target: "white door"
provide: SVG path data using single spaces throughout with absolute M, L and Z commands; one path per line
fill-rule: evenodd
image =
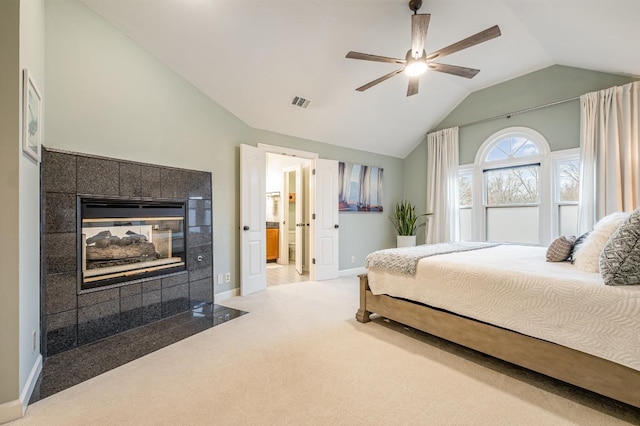
M 311 280 L 323 280 L 337 278 L 339 269 L 338 258 L 339 242 L 338 187 L 338 162 L 334 160 L 314 159 L 315 176 L 312 172 L 311 184 L 312 194 L 311 204 L 312 208 L 311 233 L 312 237 L 311 252 L 312 258 L 310 276 Z
M 266 153 L 262 150 L 248 145 L 240 144 L 240 208 L 241 274 L 240 289 L 243 296 L 266 289 Z
M 296 223 L 295 234 L 295 268 L 298 274 L 303 274 L 303 251 L 304 243 L 303 241 L 305 224 L 303 214 L 303 206 L 304 202 L 302 180 L 302 167 L 300 163 L 294 166 L 295 171 L 295 219 Z

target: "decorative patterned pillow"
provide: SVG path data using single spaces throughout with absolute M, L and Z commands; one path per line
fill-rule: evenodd
M 559 262 L 566 261 L 569 257 L 576 241 L 576 236 L 561 236 L 557 238 L 550 244 L 546 253 L 546 260 L 549 262 Z
M 606 285 L 633 285 L 640 284 L 640 208 L 637 208 L 631 215 L 616 231 L 611 237 L 606 244 L 599 259 L 599 264 L 600 272 Z
M 574 263 L 578 269 L 588 272 L 599 273 L 599 260 L 601 252 L 611 236 L 625 220 L 629 217 L 630 213 L 617 212 L 608 215 L 601 219 L 595 226 L 593 230 L 586 239 L 582 247 L 576 252 Z

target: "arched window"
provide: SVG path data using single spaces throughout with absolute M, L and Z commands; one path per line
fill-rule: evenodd
M 481 166 L 483 189 L 484 222 L 485 240 L 492 241 L 537 244 L 541 243 L 540 225 L 542 197 L 541 190 L 544 178 L 543 167 L 545 156 L 549 151 L 548 144 L 542 135 L 532 129 L 524 128 L 509 128 L 496 133 L 486 140 L 479 152 L 483 155 L 478 162 Z
M 570 149 L 551 153 L 548 142 L 541 134 L 532 129 L 524 127 L 511 127 L 499 131 L 487 138 L 478 150 L 474 164 L 458 167 L 458 185 L 460 212 L 459 232 L 462 240 L 509 242 L 526 244 L 545 245 L 558 235 L 575 235 L 577 224 L 577 198 L 579 159 L 579 149 Z
M 516 135 L 512 136 L 507 136 L 494 141 L 491 145 L 485 159 L 485 162 L 489 162 L 536 156 L 540 155 L 540 150 L 537 144 L 525 135 Z

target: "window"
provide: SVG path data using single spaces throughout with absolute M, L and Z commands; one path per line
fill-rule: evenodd
M 492 241 L 533 244 L 540 244 L 539 218 L 541 198 L 540 193 L 540 178 L 542 157 L 541 153 L 548 150 L 544 138 L 528 129 L 519 128 L 500 132 L 489 139 L 482 153 L 481 162 L 484 186 L 483 202 L 484 210 L 485 240 Z
M 554 207 L 553 209 L 555 228 L 554 236 L 565 235 L 577 235 L 578 229 L 578 212 L 579 190 L 580 165 L 579 160 L 579 149 L 565 151 L 559 155 L 554 156 L 554 186 L 555 190 L 554 199 Z
M 459 169 L 458 174 L 459 215 L 459 235 L 461 241 L 472 241 L 472 227 L 473 187 L 473 168 L 468 167 Z
M 539 204 L 539 173 L 540 163 L 495 169 L 488 169 L 484 171 L 487 184 L 486 199 L 486 205 L 493 206 L 535 204 Z
M 462 240 L 510 242 L 523 244 L 546 245 L 558 235 L 574 235 L 577 227 L 577 214 L 579 183 L 579 149 L 573 149 L 550 153 L 548 143 L 541 134 L 530 128 L 512 127 L 500 131 L 489 137 L 479 149 L 474 165 L 461 166 L 458 170 L 458 184 L 460 211 L 459 232 Z

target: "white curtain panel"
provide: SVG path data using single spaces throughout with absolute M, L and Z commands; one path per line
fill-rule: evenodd
M 624 85 L 586 94 L 580 97 L 581 109 L 581 181 L 579 216 L 579 232 L 582 233 L 592 229 L 597 221 L 608 214 L 618 211 L 631 211 L 640 206 L 640 82 L 635 82 Z
M 458 127 L 455 127 L 427 134 L 427 212 L 434 214 L 428 218 L 425 240 L 428 244 L 434 243 L 455 241 L 459 240 L 457 223 L 459 215 L 457 190 L 458 146 Z

